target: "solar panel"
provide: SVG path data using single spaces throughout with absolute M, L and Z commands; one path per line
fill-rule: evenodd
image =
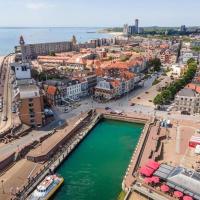
M 194 178 L 196 180 L 200 181 L 200 173 L 198 173 L 194 172 L 192 176 L 192 178 Z
M 198 195 L 194 195 L 194 197 L 195 199 L 200 200 L 200 196 Z
M 179 191 L 184 192 L 184 189 L 182 187 L 176 186 L 175 185 L 175 189 Z
M 170 170 L 170 171 L 174 169 L 174 167 L 166 164 L 161 164 L 161 166 L 159 167 L 164 168 Z
M 175 188 L 175 185 L 173 183 L 167 182 L 167 185 L 171 188 Z
M 194 196 L 194 193 L 191 192 L 187 190 L 185 190 L 184 193 L 192 197 Z
M 166 179 L 168 175 L 169 174 L 162 173 L 164 172 L 156 171 L 154 174 L 154 176 L 157 176 L 161 178 L 162 179 L 166 180 Z

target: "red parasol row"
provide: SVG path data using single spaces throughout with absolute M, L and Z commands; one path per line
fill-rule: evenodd
M 154 177 L 146 177 L 144 180 L 144 182 L 148 184 L 151 183 L 156 183 L 156 184 L 160 182 L 160 178 L 158 177 L 152 176 Z

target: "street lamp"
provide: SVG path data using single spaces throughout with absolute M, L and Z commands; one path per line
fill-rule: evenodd
M 2 190 L 3 194 L 5 194 L 4 185 L 4 180 L 1 180 L 2 186 Z

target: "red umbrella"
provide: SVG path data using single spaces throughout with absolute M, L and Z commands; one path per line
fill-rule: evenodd
M 171 189 L 166 185 L 162 185 L 161 187 L 161 191 L 166 192 L 167 192 Z
M 154 172 L 154 170 L 146 166 L 142 166 L 144 167 L 141 167 L 140 171 L 139 169 L 140 174 L 144 175 L 148 177 L 152 175 Z
M 160 178 L 155 176 L 151 177 L 152 182 L 157 183 L 161 182 L 160 181 Z
M 179 191 L 175 191 L 174 194 L 174 196 L 179 198 L 183 196 L 183 193 Z
M 193 198 L 189 196 L 185 196 L 184 195 L 183 200 L 193 200 Z
M 157 162 L 153 160 L 149 160 L 147 164 L 145 165 L 155 170 L 157 170 L 159 168 L 160 164 Z
M 152 183 L 152 179 L 150 178 L 145 178 L 144 181 L 146 184 Z

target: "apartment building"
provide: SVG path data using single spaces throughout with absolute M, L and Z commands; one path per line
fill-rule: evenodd
M 18 103 L 19 115 L 20 118 L 22 122 L 23 123 L 28 125 L 34 127 L 42 126 L 44 123 L 44 109 L 43 96 L 41 93 L 39 88 L 35 85 L 19 85 L 16 91 L 15 97 Z
M 133 90 L 135 86 L 135 75 L 129 72 L 125 72 L 121 74 L 121 78 L 113 78 L 115 77 L 103 78 L 99 77 L 99 80 L 95 89 L 94 95 L 96 99 L 108 101 L 112 99 L 120 97 L 124 95 Z
M 55 106 L 64 104 L 66 101 L 64 100 L 68 99 L 75 100 L 88 95 L 88 84 L 86 80 L 84 79 L 80 80 L 76 79 L 74 80 L 49 80 L 44 83 L 44 88 L 46 92 L 46 97 L 47 101 L 51 106 Z
M 188 87 L 185 88 L 179 91 L 175 98 L 175 108 L 177 111 L 181 111 L 181 113 L 186 114 L 191 114 L 200 113 L 200 94 L 198 93 L 194 90 Z
M 69 41 L 59 42 L 42 43 L 32 44 L 25 44 L 25 42 L 23 36 L 21 36 L 19 42 L 20 46 L 16 46 L 15 48 L 15 52 L 21 52 L 22 54 L 22 60 L 30 59 L 34 59 L 38 57 L 36 56 L 43 55 L 47 55 L 51 53 L 52 52 L 58 53 L 62 52 L 66 52 L 74 50 L 73 49 L 73 43 Z

